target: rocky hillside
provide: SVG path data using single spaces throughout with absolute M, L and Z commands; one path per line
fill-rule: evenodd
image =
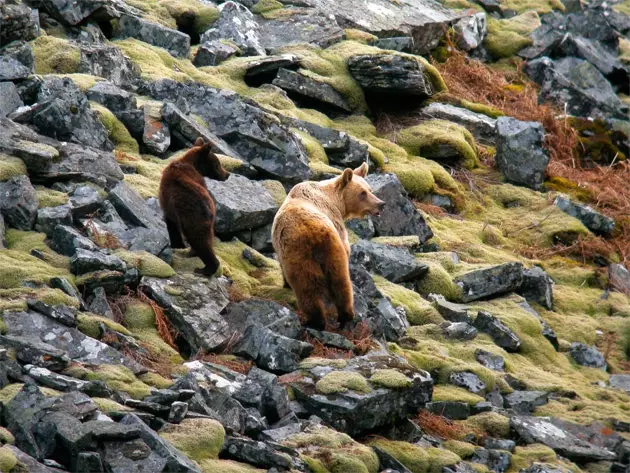
M 0 0 L 0 472 L 217 473 L 265 472 L 358 473 L 629 473 L 630 463 L 630 169 L 630 3 L 598 0 L 387 0 L 268 0 L 216 3 L 206 0 Z M 321 332 L 301 326 L 294 295 L 284 284 L 270 241 L 271 221 L 292 184 L 328 178 L 366 161 L 370 163 L 369 184 L 386 205 L 382 215 L 349 222 L 356 318 L 351 328 Z M 200 137 L 212 141 L 231 178 L 206 184 L 217 203 L 216 248 L 221 273 L 210 279 L 194 273 L 203 264 L 186 250 L 172 250 L 156 196 L 162 169 Z

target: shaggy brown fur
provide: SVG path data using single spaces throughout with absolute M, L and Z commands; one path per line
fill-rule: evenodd
M 353 294 L 349 271 L 350 246 L 344 223 L 346 219 L 379 213 L 385 203 L 374 195 L 364 178 L 368 170 L 367 163 L 354 170 L 346 169 L 340 177 L 320 182 L 306 182 L 296 185 L 290 192 L 275 217 L 272 230 L 273 245 L 280 263 L 285 281 L 295 292 L 299 307 L 306 317 L 309 325 L 324 329 L 328 320 L 336 318 L 341 326 L 354 318 Z
M 203 138 L 198 138 L 191 149 L 178 159 L 169 164 L 163 172 L 160 184 L 159 197 L 170 239 L 172 248 L 185 248 L 183 236 L 191 247 L 191 253 L 200 257 L 206 266 L 199 272 L 208 275 L 213 275 L 219 267 L 219 262 L 213 251 L 214 225 L 216 211 L 214 202 L 205 185 L 204 177 L 222 181 L 226 180 L 230 175 L 222 166 L 218 158 L 211 150 L 212 144 L 204 142 Z

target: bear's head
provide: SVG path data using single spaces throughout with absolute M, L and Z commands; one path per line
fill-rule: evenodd
M 345 207 L 345 218 L 360 218 L 369 214 L 378 216 L 385 205 L 385 203 L 373 194 L 369 185 L 363 178 L 367 176 L 368 170 L 368 163 L 364 163 L 354 170 L 346 168 L 341 176 L 337 178 L 337 182 Z
M 193 146 L 189 152 L 189 155 L 195 156 L 193 160 L 196 168 L 201 175 L 215 180 L 222 181 L 227 180 L 230 175 L 228 171 L 224 169 L 219 159 L 212 150 L 213 143 L 209 142 L 205 142 L 200 136 L 196 140 Z

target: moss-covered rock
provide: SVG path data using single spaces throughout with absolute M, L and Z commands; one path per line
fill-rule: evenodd
M 358 373 L 342 371 L 333 371 L 325 376 L 316 383 L 316 391 L 323 394 L 329 394 L 345 392 L 351 390 L 363 393 L 369 392 L 371 389 L 365 378 Z
M 218 472 L 225 473 L 266 473 L 267 470 L 259 469 L 247 464 L 228 460 L 223 460 L 207 459 L 200 462 L 200 466 L 202 473 L 214 473 Z
M 151 393 L 151 388 L 147 385 L 136 378 L 130 370 L 123 366 L 119 365 L 101 365 L 88 368 L 81 365 L 75 365 L 66 369 L 65 374 L 79 379 L 91 381 L 103 381 L 111 389 L 115 391 L 125 392 L 135 399 L 141 399 L 147 396 Z
M 15 455 L 9 448 L 5 447 L 0 447 L 0 473 L 10 473 L 17 465 L 18 461 Z
M 53 73 L 64 74 L 71 74 L 77 72 L 81 58 L 81 52 L 78 46 L 74 43 L 70 41 L 52 36 L 40 36 L 31 42 L 35 63 L 35 72 L 40 75 Z
M 139 146 L 136 140 L 131 135 L 123 123 L 107 108 L 95 102 L 90 102 L 90 107 L 95 111 L 97 116 L 108 132 L 110 138 L 114 144 L 117 150 L 128 153 L 139 154 Z
M 407 442 L 380 439 L 370 443 L 380 448 L 400 462 L 413 473 L 439 473 L 443 467 L 456 464 L 461 460 L 459 456 L 449 450 L 434 448 L 422 448 Z
M 126 328 L 110 319 L 109 318 L 82 312 L 77 315 L 77 328 L 85 334 L 93 338 L 100 339 L 100 325 L 103 324 L 110 329 L 129 336 L 132 335 Z
M 142 276 L 152 277 L 167 278 L 175 275 L 176 273 L 171 266 L 156 256 L 144 251 L 137 251 L 133 252 L 125 250 L 118 250 L 114 253 L 126 263 L 128 267 L 136 268 Z
M 223 445 L 225 437 L 225 432 L 223 427 L 218 421 L 210 419 L 186 419 L 179 424 L 170 424 L 164 429 L 159 432 L 159 435 L 184 453 L 190 458 L 195 461 L 200 462 L 206 459 L 216 459 Z
M 3 427 L 0 427 L 0 445 L 4 445 L 6 444 L 13 445 L 15 442 L 15 438 L 11 432 L 7 429 Z
M 39 208 L 54 207 L 64 205 L 68 203 L 69 197 L 66 193 L 47 188 L 43 186 L 36 186 L 35 188 L 37 197 L 39 202 Z
M 392 389 L 402 389 L 411 386 L 411 380 L 402 373 L 394 369 L 377 369 L 370 378 L 370 382 L 378 386 L 381 386 Z
M 372 276 L 377 287 L 391 302 L 394 307 L 402 307 L 405 311 L 407 319 L 411 325 L 421 325 L 429 323 L 438 323 L 442 321 L 442 318 L 432 304 L 423 298 L 416 292 L 397 284 L 391 282 L 379 276 Z
M 500 20 L 488 17 L 488 34 L 484 42 L 484 44 L 493 57 L 497 59 L 510 57 L 514 55 L 524 47 L 529 45 L 533 42 L 529 37 L 530 33 L 540 26 L 540 19 L 538 15 L 535 11 L 527 11 L 512 18 Z
M 283 8 L 283 4 L 276 0 L 259 0 L 251 9 L 252 13 L 260 14 L 264 13 Z
M 21 175 L 25 175 L 27 172 L 26 167 L 21 159 L 1 153 L 0 154 L 0 181 L 5 181 L 13 177 Z

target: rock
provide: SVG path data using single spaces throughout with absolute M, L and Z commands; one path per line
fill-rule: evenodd
M 480 393 L 484 393 L 487 387 L 486 385 L 478 376 L 471 372 L 458 372 L 452 373 L 449 377 L 449 383 L 454 385 L 465 389 L 475 394 Z
M 76 327 L 76 316 L 77 312 L 76 309 L 62 305 L 51 306 L 41 301 L 32 299 L 28 299 L 27 302 L 28 308 L 44 315 L 60 323 L 69 327 Z
M 288 95 L 299 103 L 313 107 L 329 113 L 350 112 L 351 108 L 341 94 L 328 84 L 301 73 L 281 68 L 272 83 L 283 90 L 287 91 Z
M 291 469 L 294 461 L 299 461 L 297 458 L 297 453 L 292 452 L 293 456 L 288 453 L 291 449 L 268 443 L 241 438 L 227 436 L 221 454 L 224 457 L 254 465 L 254 466 L 264 468 L 279 468 L 285 470 Z
M 460 340 L 465 341 L 474 339 L 478 335 L 478 331 L 474 327 L 469 324 L 465 322 L 456 322 L 452 323 L 448 322 L 443 322 L 445 323 L 441 325 L 444 336 L 450 339 Z
M 475 357 L 478 362 L 487 368 L 496 371 L 503 371 L 505 366 L 504 358 L 499 355 L 495 355 L 491 353 L 481 349 L 477 349 L 475 352 Z
M 86 92 L 88 99 L 96 102 L 106 107 L 116 115 L 124 111 L 134 109 L 137 107 L 136 97 L 132 94 L 120 88 L 113 83 L 104 81 L 102 82 L 98 82 Z
M 426 408 L 428 411 L 436 415 L 442 416 L 454 420 L 463 420 L 468 418 L 471 414 L 469 404 L 464 402 L 454 401 L 435 401 L 427 403 Z
M 393 424 L 398 420 L 414 414 L 430 400 L 432 389 L 432 380 L 426 372 L 416 370 L 403 359 L 384 352 L 373 352 L 367 355 L 347 360 L 345 367 L 339 370 L 330 365 L 324 372 L 317 367 L 307 370 L 307 376 L 298 381 L 291 383 L 296 398 L 311 414 L 315 414 L 336 429 L 353 436 Z M 395 370 L 403 375 L 401 379 L 406 386 L 400 386 L 396 389 L 386 387 L 382 384 L 374 384 L 369 392 L 352 391 L 323 394 L 317 391 L 316 384 L 323 377 L 332 373 L 360 374 L 368 381 L 378 370 Z M 370 412 L 369 417 L 364 414 Z
M 444 35 L 445 28 L 458 17 L 456 13 L 430 0 L 422 0 L 400 4 L 393 4 L 388 0 L 377 0 L 368 8 L 363 4 L 354 0 L 333 1 L 329 0 L 304 0 L 300 3 L 324 12 L 332 12 L 340 26 L 344 28 L 357 28 L 381 37 L 400 36 L 411 36 L 414 40 L 413 53 L 422 54 L 428 53 L 436 47 Z
M 21 363 L 26 364 L 31 364 L 48 369 L 56 371 L 60 371 L 66 368 L 71 361 L 64 351 L 44 342 L 19 336 L 5 335 L 7 336 L 0 336 L 0 340 L 3 346 L 14 350 L 16 359 Z
M 251 60 L 247 62 L 247 66 L 244 81 L 251 86 L 264 85 L 268 85 L 278 74 L 281 69 L 292 71 L 296 71 L 300 63 L 298 56 L 291 54 L 282 54 L 278 55 L 262 57 L 257 60 Z
M 401 37 L 382 38 L 378 38 L 371 42 L 370 44 L 381 49 L 388 50 L 392 50 L 400 52 L 406 52 L 408 53 L 412 51 L 414 43 L 413 38 L 406 36 L 399 36 Z
M 100 207 L 104 199 L 99 194 L 97 190 L 90 186 L 81 186 L 72 191 L 68 203 L 71 209 L 73 219 L 78 219 L 92 213 L 96 212 Z
M 167 460 L 153 450 L 141 439 L 131 440 L 133 441 L 122 442 L 118 441 L 110 442 L 105 442 L 102 455 L 102 463 L 111 471 L 121 472 L 125 471 L 167 471 Z M 173 471 L 191 471 L 183 469 Z
M 27 176 L 21 175 L 10 178 L 5 181 L 0 181 L 0 211 L 7 226 L 22 230 L 28 231 L 32 229 L 36 221 L 38 209 L 38 199 L 34 189 Z
M 545 417 L 514 416 L 510 418 L 510 426 L 518 435 L 521 441 L 527 444 L 536 443 L 541 443 L 551 448 L 561 455 L 566 457 L 572 461 L 581 462 L 608 461 L 612 461 L 616 458 L 616 454 L 603 448 L 594 445 L 586 441 L 581 440 L 569 432 L 553 424 L 551 418 Z
M 488 467 L 488 469 L 496 473 L 504 473 L 509 468 L 512 454 L 506 451 L 494 450 L 483 448 L 477 448 L 470 461 L 474 463 L 482 464 Z
M 405 249 L 362 240 L 352 245 L 350 260 L 352 264 L 360 264 L 368 270 L 380 275 L 393 282 L 398 283 L 418 279 L 427 273 L 428 267 L 414 258 L 409 251 Z
M 16 1 L 7 1 L 0 5 L 0 18 L 2 18 L 2 31 L 0 31 L 0 47 L 4 46 L 14 41 L 29 41 L 36 38 L 39 34 L 39 29 L 38 24 L 34 21 L 33 12 L 26 4 Z
M 139 40 L 165 49 L 172 55 L 176 57 L 188 57 L 190 50 L 190 38 L 188 35 L 156 23 L 153 23 L 137 17 L 125 14 L 118 20 L 118 24 L 114 32 L 115 36 L 122 39 L 130 37 L 135 38 Z
M 108 270 L 124 272 L 126 268 L 126 264 L 118 257 L 113 255 L 109 255 L 99 252 L 94 252 L 78 248 L 71 261 L 71 271 L 75 274 L 79 275 L 91 272 Z
M 454 281 L 462 290 L 462 302 L 468 302 L 491 297 L 517 290 L 521 286 L 523 279 L 523 267 L 521 263 L 504 263 L 504 264 L 484 269 L 477 270 L 469 272 L 455 278 Z
M 307 328 L 306 331 L 307 334 L 318 341 L 324 345 L 343 350 L 350 351 L 354 351 L 355 347 L 353 343 L 348 340 L 347 338 L 342 335 L 336 333 L 324 331 L 319 331 L 311 328 Z
M 498 168 L 508 181 L 528 187 L 536 190 L 540 190 L 544 181 L 549 157 L 543 146 L 544 130 L 541 124 L 537 122 L 525 122 L 509 117 L 499 117 L 496 122 L 496 128 L 497 138 L 496 143 L 497 151 L 495 159 Z
M 117 47 L 111 44 L 96 44 L 84 45 L 80 45 L 81 53 L 81 57 L 78 69 L 79 73 L 88 74 L 104 78 L 116 85 L 119 86 L 133 89 L 140 78 L 139 68 Z
M 19 95 L 15 86 L 12 82 L 0 82 L 0 118 L 4 118 L 20 107 L 24 105 Z
M 240 51 L 238 47 L 235 45 L 223 42 L 220 40 L 212 40 L 206 41 L 200 45 L 193 61 L 193 64 L 198 67 L 215 66 L 226 60 L 233 56 L 239 55 Z
M 496 141 L 496 128 L 497 120 L 484 114 L 471 111 L 463 108 L 448 104 L 436 102 L 433 102 L 421 109 L 421 114 L 427 118 L 447 120 L 458 124 L 469 130 L 473 135 L 476 140 L 488 144 L 494 144 Z
M 548 403 L 548 393 L 544 391 L 522 391 L 516 390 L 504 396 L 504 407 L 513 409 L 517 414 L 529 414 L 534 412 L 535 408 L 544 405 Z
M 142 289 L 165 310 L 166 315 L 174 326 L 182 335 L 181 340 L 188 348 L 189 353 L 195 354 L 200 350 L 212 351 L 226 344 L 232 334 L 228 324 L 220 314 L 228 304 L 227 288 L 224 282 L 215 278 L 208 279 L 188 274 L 179 274 L 167 280 L 156 278 L 143 278 L 141 282 Z
M 456 34 L 456 39 L 458 47 L 465 51 L 470 51 L 479 47 L 482 43 L 487 34 L 487 24 L 485 12 L 479 12 L 460 19 L 454 23 L 453 28 Z
M 409 324 L 404 313 L 398 312 L 376 287 L 370 275 L 363 267 L 355 265 L 350 265 L 350 274 L 353 285 L 353 289 L 355 318 L 352 323 L 365 322 L 371 331 L 373 336 L 384 339 L 388 341 L 396 341 L 405 335 Z
M 6 231 L 6 227 L 5 223 L 4 218 L 1 212 L 0 213 L 0 249 L 5 249 L 6 247 L 6 235 L 5 237 Z
M 148 103 L 143 106 L 144 120 L 144 125 L 142 137 L 142 142 L 151 153 L 159 156 L 165 153 L 171 144 L 171 137 L 169 128 L 162 119 L 161 108 L 161 104 L 157 103 Z
M 265 56 L 265 50 L 261 44 L 259 27 L 254 18 L 253 14 L 244 6 L 235 2 L 230 1 L 223 3 L 220 7 L 220 16 L 211 29 L 202 34 L 200 42 L 202 44 L 214 40 L 228 40 L 233 42 L 240 50 L 244 56 Z
M 551 465 L 539 463 L 534 463 L 527 468 L 522 470 L 525 473 L 568 473 L 564 469 L 557 468 Z
M 73 228 L 69 226 L 57 225 L 54 229 L 52 235 L 51 248 L 57 252 L 65 256 L 74 256 L 74 255 L 78 249 L 82 249 L 93 252 L 98 252 L 99 250 L 96 244 Z
M 36 459 L 29 455 L 28 455 L 12 445 L 5 445 L 5 448 L 9 449 L 15 456 L 19 463 L 24 468 L 30 473 L 59 473 L 60 470 L 49 468 L 42 464 L 36 461 Z
M 98 453 L 94 452 L 82 452 L 77 455 L 76 463 L 76 467 L 77 471 L 82 471 L 99 473 L 104 471 L 102 464 L 101 457 Z
M 484 441 L 484 446 L 486 449 L 497 450 L 501 450 L 505 451 L 514 452 L 515 446 L 516 448 L 516 443 L 512 440 L 494 438 L 490 437 L 486 437 Z
M 34 70 L 34 59 L 32 49 L 28 43 L 17 41 L 0 48 L 0 81 L 10 81 L 22 79 L 26 79 Z
M 107 299 L 107 295 L 105 291 L 102 287 L 97 287 L 93 292 L 91 298 L 88 303 L 87 308 L 92 313 L 104 316 L 111 319 L 114 319 L 114 315 L 112 310 Z
M 607 364 L 603 356 L 595 346 L 588 346 L 582 343 L 571 343 L 570 351 L 570 355 L 577 364 L 584 366 L 606 370 Z
M 566 213 L 578 219 L 590 230 L 594 233 L 600 235 L 610 235 L 614 228 L 615 224 L 614 220 L 596 211 L 589 206 L 575 202 L 563 195 L 559 195 L 553 203 L 559 208 Z
M 232 235 L 237 232 L 257 228 L 271 223 L 279 207 L 271 194 L 265 187 L 262 182 L 249 180 L 245 177 L 232 173 L 226 181 L 217 181 L 206 178 L 206 186 L 214 199 L 216 206 L 215 232 L 220 236 L 225 235 Z
M 559 349 L 559 344 L 557 336 L 554 331 L 544 319 L 540 316 L 538 312 L 533 309 L 526 300 L 524 300 L 518 304 L 521 308 L 532 315 L 538 319 L 541 325 L 542 329 L 542 334 L 553 346 L 557 352 Z
M 80 23 L 96 11 L 104 6 L 107 2 L 104 0 L 90 0 L 79 2 L 81 3 L 68 2 L 64 0 L 43 0 L 44 6 L 49 13 L 57 19 L 68 25 L 74 26 Z
M 523 283 L 517 292 L 529 301 L 537 303 L 549 310 L 553 310 L 553 281 L 543 269 L 537 266 L 528 269 L 524 269 L 523 274 Z
M 483 311 L 479 311 L 477 317 L 474 322 L 474 326 L 481 331 L 489 334 L 497 345 L 509 352 L 516 352 L 520 351 L 521 345 L 521 341 L 519 337 L 499 320 L 495 317 L 488 313 Z
M 430 97 L 434 92 L 433 84 L 422 63 L 410 56 L 405 56 L 390 54 L 367 54 L 350 57 L 348 61 L 348 70 L 352 76 L 367 93 L 372 94 Z
M 377 455 L 379 460 L 380 465 L 378 466 L 382 469 L 385 468 L 384 472 L 389 473 L 411 473 L 411 471 L 407 468 L 400 462 L 391 455 L 386 452 L 382 449 L 377 446 L 373 446 L 372 448 Z
M 24 370 L 27 375 L 38 382 L 38 384 L 63 392 L 76 390 L 80 391 L 86 388 L 86 386 L 91 382 L 79 380 L 68 376 L 55 373 L 45 368 L 32 365 L 25 365 Z
M 611 286 L 617 290 L 622 293 L 630 296 L 630 271 L 624 266 L 620 264 L 611 264 L 608 269 L 609 282 Z
M 270 115 L 252 102 L 243 99 L 235 93 L 223 90 L 219 90 L 197 84 L 182 84 L 169 80 L 161 80 L 149 85 L 147 93 L 158 99 L 173 103 L 184 100 L 188 103 L 191 113 L 198 115 L 207 123 L 211 131 L 221 137 L 255 168 L 284 182 L 300 182 L 310 176 L 307 157 L 303 148 L 297 137 Z
M 321 10 L 314 8 L 287 7 L 282 10 L 288 13 L 274 18 L 265 18 L 257 15 L 255 19 L 259 26 L 260 43 L 269 53 L 286 46 L 305 43 L 324 48 L 340 41 L 344 38 L 344 33 L 335 20 Z
M 449 302 L 441 294 L 429 294 L 428 298 L 434 305 L 442 317 L 451 322 L 463 322 L 468 324 L 472 324 L 472 317 L 469 315 L 467 307 L 463 305 Z
M 123 219 L 133 225 L 142 226 L 148 228 L 162 228 L 166 230 L 163 222 L 147 204 L 137 192 L 123 182 L 119 182 L 110 192 L 108 198 Z
M 374 225 L 376 236 L 394 236 L 417 235 L 423 244 L 434 235 L 423 217 L 408 198 L 406 192 L 397 177 L 393 174 L 370 174 L 366 179 L 375 195 L 386 202 L 385 206 L 379 217 L 370 217 Z

